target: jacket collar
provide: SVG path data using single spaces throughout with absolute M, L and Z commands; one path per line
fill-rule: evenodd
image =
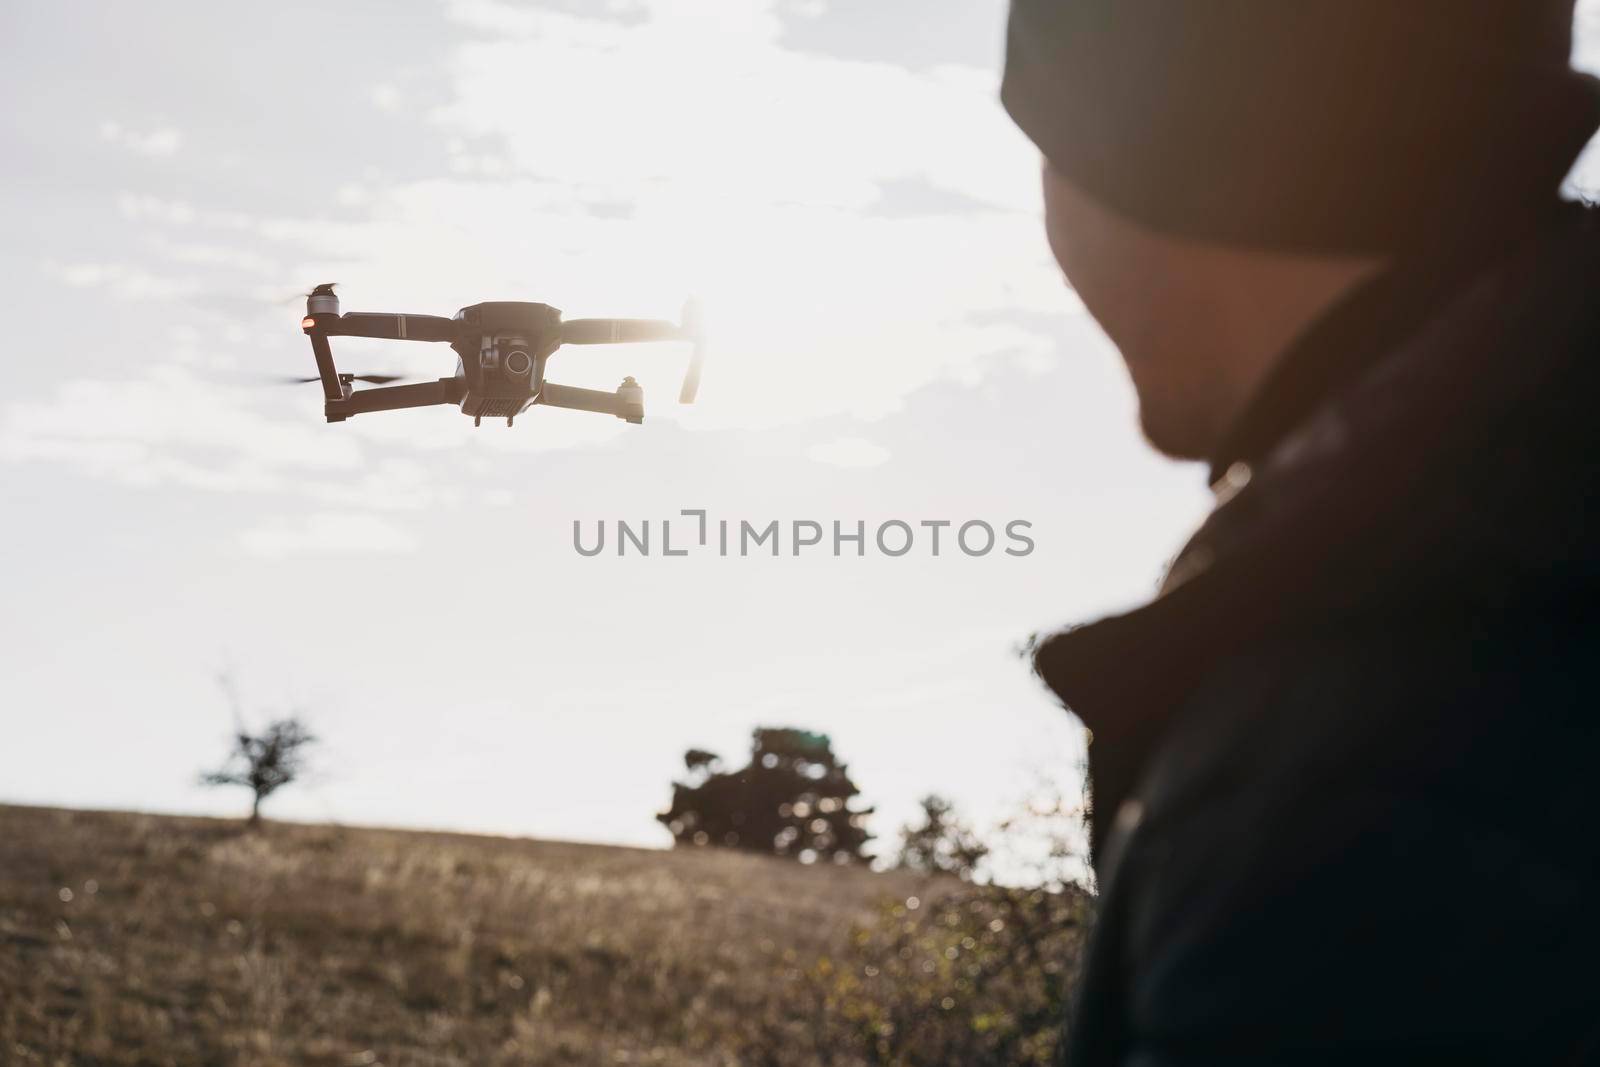
M 1142 608 L 1052 635 L 1034 644 L 1035 671 L 1091 731 L 1090 770 L 1094 800 L 1091 834 L 1096 850 L 1117 804 L 1132 788 L 1144 760 L 1183 700 L 1218 662 L 1256 642 L 1395 604 L 1505 595 L 1495 582 L 1520 582 L 1540 561 L 1520 568 L 1513 558 L 1530 543 L 1516 524 L 1547 530 L 1568 520 L 1575 494 L 1561 490 L 1561 464 L 1528 413 L 1550 411 L 1551 397 L 1593 397 L 1597 374 L 1593 352 L 1574 353 L 1575 337 L 1594 338 L 1593 292 L 1600 281 L 1600 248 L 1588 212 L 1563 212 L 1563 224 L 1480 268 L 1440 297 L 1437 280 L 1391 276 L 1335 311 L 1295 349 L 1301 362 L 1357 350 L 1361 373 L 1352 378 L 1326 369 L 1287 368 L 1263 398 L 1307 389 L 1321 376 L 1323 390 L 1288 433 L 1267 444 L 1267 427 L 1283 417 L 1262 409 L 1236 435 L 1231 459 L 1218 478 L 1219 504 L 1176 560 L 1157 599 Z M 1594 560 L 1593 535 L 1579 514 L 1568 554 Z M 1581 407 L 1560 418 L 1587 426 Z M 1366 333 L 1377 323 L 1391 326 L 1387 335 Z M 1588 454 L 1578 460 L 1592 483 Z
M 1379 361 L 1415 335 L 1444 302 L 1491 266 L 1513 254 L 1529 232 L 1569 214 L 1571 207 L 1554 200 L 1542 216 L 1503 228 L 1465 227 L 1434 244 L 1404 253 L 1367 281 L 1354 287 L 1289 346 L 1231 425 L 1210 458 L 1211 482 L 1216 485 L 1236 463 L 1256 464 L 1325 401 L 1366 374 Z

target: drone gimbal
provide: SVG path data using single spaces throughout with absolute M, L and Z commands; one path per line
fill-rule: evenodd
M 633 424 L 644 421 L 643 390 L 630 375 L 614 392 L 559 385 L 544 379 L 548 357 L 563 345 L 674 341 L 688 341 L 695 346 L 678 400 L 692 404 L 697 391 L 702 355 L 697 326 L 688 307 L 682 323 L 645 319 L 582 319 L 562 321 L 558 308 L 527 302 L 486 302 L 463 308 L 453 317 L 352 312 L 342 314 L 332 285 L 319 285 L 309 295 L 301 329 L 310 339 L 324 396 L 327 422 L 338 422 L 360 413 L 453 403 L 478 424 L 485 417 L 504 417 L 510 426 L 515 416 L 535 404 L 612 414 Z M 393 380 L 385 377 L 339 373 L 334 363 L 329 340 L 333 335 L 448 343 L 458 356 L 456 374 L 430 382 L 355 390 L 356 380 Z

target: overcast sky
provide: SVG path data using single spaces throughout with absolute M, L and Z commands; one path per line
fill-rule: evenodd
M 14 0 L 0 9 L 0 79 L 12 104 L 0 118 L 0 262 L 9 313 L 0 437 L 5 612 L 0 613 L 0 800 L 171 811 L 240 812 L 245 798 L 196 788 L 195 773 L 222 755 L 231 721 L 215 678 L 229 672 L 252 719 L 299 710 L 325 739 L 315 781 L 271 801 L 275 815 L 665 845 L 654 821 L 689 745 L 741 756 L 755 725 L 798 725 L 830 733 L 889 835 L 923 791 L 948 792 L 982 822 L 1005 812 L 1040 774 L 1068 780 L 1082 747 L 1075 727 L 1024 671 L 1014 647 L 1034 629 L 1093 617 L 1145 597 L 1208 503 L 1201 471 L 1157 459 L 1140 439 L 1114 353 L 1062 284 L 1041 235 L 1035 155 L 995 102 L 1004 6 L 995 0 L 569 0 L 555 2 L 77 3 Z M 715 342 L 697 407 L 674 404 L 685 354 L 673 347 L 562 351 L 551 378 L 606 390 L 633 373 L 648 390 L 645 425 L 550 409 L 479 428 L 448 407 L 323 424 L 317 386 L 265 386 L 265 376 L 313 373 L 298 296 L 318 282 L 339 281 L 345 309 L 444 313 L 490 298 L 543 301 L 574 315 L 673 315 L 688 295 L 702 300 Z M 1029 521 L 1030 556 L 909 555 L 737 557 L 582 557 L 572 549 L 572 522 L 667 520 L 692 507 L 737 522 Z M 341 369 L 448 375 L 454 357 L 440 346 L 340 342 Z M 1597 52 L 1595 3 L 1584 3 L 1581 61 Z

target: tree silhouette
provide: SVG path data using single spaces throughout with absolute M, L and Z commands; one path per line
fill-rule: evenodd
M 905 825 L 900 832 L 901 842 L 896 864 L 902 868 L 933 873 L 948 873 L 971 881 L 979 864 L 989 854 L 989 849 L 956 813 L 952 802 L 938 794 L 930 794 L 921 800 L 922 816 L 920 823 Z
M 656 818 L 672 832 L 676 845 L 726 847 L 790 857 L 807 863 L 822 859 L 843 863 L 863 860 L 861 849 L 871 837 L 864 826 L 872 809 L 852 810 L 849 802 L 860 793 L 848 775 L 846 765 L 838 761 L 826 735 L 788 728 L 761 728 L 754 731 L 750 762 L 740 770 L 724 773 L 720 757 L 701 749 L 689 749 L 684 758 L 688 780 L 674 783 L 672 806 Z
M 304 724 L 294 717 L 271 722 L 260 734 L 253 734 L 241 725 L 235 735 L 233 748 L 222 768 L 201 775 L 201 784 L 216 786 L 233 785 L 248 787 L 252 792 L 252 804 L 248 823 L 252 826 L 259 825 L 261 804 L 266 797 L 296 780 L 305 769 L 306 751 L 316 740 Z

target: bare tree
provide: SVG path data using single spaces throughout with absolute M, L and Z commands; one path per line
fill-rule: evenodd
M 222 768 L 201 775 L 201 784 L 216 786 L 234 785 L 248 788 L 253 792 L 249 825 L 254 826 L 260 823 L 260 807 L 265 798 L 299 778 L 305 769 L 307 749 L 317 740 L 300 720 L 291 717 L 272 722 L 260 733 L 252 733 L 241 724 L 237 729 L 232 750 Z

